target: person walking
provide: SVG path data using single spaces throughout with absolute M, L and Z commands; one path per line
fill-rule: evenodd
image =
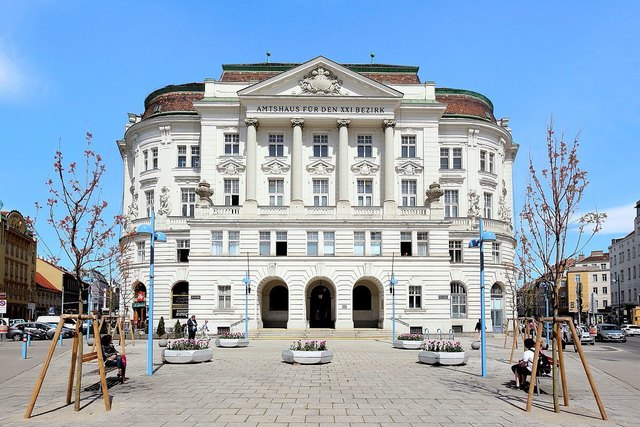
M 481 319 L 479 319 L 475 326 L 475 331 L 477 334 L 477 340 L 480 340 L 481 338 L 481 334 L 482 324 Z
M 205 320 L 203 326 L 200 328 L 201 334 L 203 338 L 207 338 L 207 334 L 209 331 L 208 324 L 208 320 Z
M 197 325 L 196 316 L 192 315 L 187 322 L 188 338 L 188 339 L 193 340 L 195 339 L 197 330 Z

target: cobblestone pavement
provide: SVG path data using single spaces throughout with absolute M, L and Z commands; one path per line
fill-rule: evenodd
M 608 422 L 602 421 L 581 365 L 575 357 L 567 357 L 567 372 L 571 402 L 568 408 L 562 406 L 559 415 L 553 412 L 551 401 L 551 378 L 541 379 L 541 396 L 535 396 L 532 413 L 524 412 L 527 394 L 511 388 L 513 378 L 508 361 L 511 348 L 503 349 L 503 337 L 488 338 L 488 378 L 480 377 L 480 352 L 470 350 L 469 364 L 458 367 L 436 367 L 417 363 L 417 351 L 394 349 L 389 342 L 369 340 L 334 340 L 327 343 L 335 355 L 331 364 L 311 366 L 286 364 L 281 361 L 281 351 L 289 346 L 289 341 L 252 340 L 247 348 L 214 348 L 213 362 L 193 365 L 161 365 L 159 347 L 154 351 L 156 371 L 152 377 L 146 376 L 146 344 L 142 342 L 127 346 L 129 382 L 111 386 L 112 410 L 106 413 L 100 391 L 82 391 L 82 411 L 76 412 L 64 403 L 69 360 L 69 347 L 59 350 L 51 365 L 31 420 L 24 421 L 23 416 L 42 366 L 36 366 L 0 383 L 0 425 L 36 424 L 59 425 L 81 425 L 113 423 L 120 425 L 220 425 L 278 426 L 441 425 L 637 425 L 640 414 L 639 391 L 596 368 L 592 370 L 609 418 Z M 94 373 L 83 376 L 83 389 L 96 384 L 99 376 Z M 470 349 L 471 338 L 462 338 L 464 348 Z M 86 364 L 84 372 L 95 371 L 95 365 Z M 515 359 L 519 358 L 521 350 L 516 350 Z

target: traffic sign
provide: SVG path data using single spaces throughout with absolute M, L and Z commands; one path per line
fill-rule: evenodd
M 3 299 L 1 299 L 0 302 L 0 314 L 6 314 L 7 310 L 7 301 Z
M 0 299 L 6 299 L 6 293 L 4 292 L 0 292 Z

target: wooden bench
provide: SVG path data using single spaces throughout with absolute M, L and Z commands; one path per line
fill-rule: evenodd
M 82 359 L 82 363 L 90 362 L 96 360 L 97 362 L 98 356 L 96 351 L 84 354 L 83 353 Z M 106 374 L 113 371 L 118 369 L 118 367 L 116 366 L 104 366 L 105 375 Z M 99 367 L 94 370 L 89 372 L 83 373 L 83 376 L 88 375 L 95 374 L 100 372 L 100 371 Z

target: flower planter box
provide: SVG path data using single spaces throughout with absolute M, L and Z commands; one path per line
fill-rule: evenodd
M 329 350 L 319 351 L 307 351 L 287 350 L 282 350 L 282 360 L 288 363 L 311 364 L 322 364 L 331 362 L 333 357 L 333 352 Z
M 237 338 L 216 338 L 215 345 L 219 347 L 231 348 L 234 347 L 247 347 L 250 341 L 246 338 L 241 339 Z
M 467 363 L 468 359 L 468 354 L 465 352 L 446 352 L 424 351 L 420 351 L 418 354 L 418 358 L 421 363 L 439 365 L 462 365 Z
M 405 349 L 416 350 L 420 349 L 424 341 L 422 340 L 395 340 L 394 343 L 394 347 L 396 348 Z
M 162 359 L 164 363 L 174 363 L 178 364 L 197 363 L 210 361 L 213 357 L 213 353 L 212 349 L 208 348 L 207 349 L 193 350 L 174 350 L 162 349 Z

